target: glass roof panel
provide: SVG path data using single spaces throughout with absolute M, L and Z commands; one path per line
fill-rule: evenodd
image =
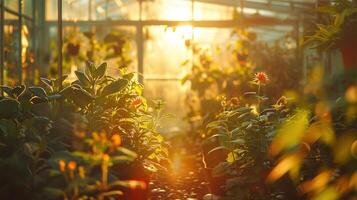
M 18 1 L 16 0 L 5 0 L 5 6 L 10 9 L 14 11 L 18 12 Z
M 88 10 L 89 6 L 88 0 L 63 0 L 63 4 L 62 2 L 63 8 L 63 20 L 75 21 L 82 20 L 88 20 L 89 18 L 89 8 Z M 58 10 L 57 4 L 57 0 L 46 0 L 46 19 L 49 20 L 57 20 L 57 8 Z
M 105 19 L 118 20 L 138 20 L 139 18 L 139 3 L 138 1 L 130 0 L 92 0 L 91 11 L 92 14 L 91 19 L 94 20 L 101 20 Z
M 192 20 L 192 9 L 191 11 L 192 6 L 191 1 L 179 0 L 157 0 L 153 1 L 149 1 L 143 2 L 142 6 L 143 10 L 142 17 L 143 20 L 178 20 L 182 21 L 186 20 Z
M 234 11 L 234 7 L 221 5 L 211 4 L 204 3 L 200 2 L 195 2 L 194 5 L 194 19 L 197 20 L 231 20 L 233 19 Z

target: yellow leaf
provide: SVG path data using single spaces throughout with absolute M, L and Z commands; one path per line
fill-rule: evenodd
M 290 148 L 299 144 L 302 140 L 309 123 L 309 119 L 310 113 L 308 110 L 299 109 L 301 110 L 297 110 L 295 115 L 291 118 L 286 121 L 278 131 L 277 135 L 273 141 L 271 147 L 271 154 L 276 155 L 282 151 L 282 150 Z
M 282 177 L 282 176 L 292 170 L 293 174 L 299 171 L 302 160 L 303 159 L 301 155 L 299 154 L 291 154 L 286 156 L 273 168 L 273 169 L 270 173 L 267 178 L 267 182 L 271 183 Z
M 227 162 L 232 163 L 236 161 L 238 156 L 236 153 L 234 153 L 230 152 L 227 156 L 226 160 Z

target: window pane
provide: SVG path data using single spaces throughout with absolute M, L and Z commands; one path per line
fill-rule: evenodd
M 4 73 L 5 85 L 15 85 L 18 80 L 18 71 L 17 67 L 18 65 L 19 47 L 18 49 L 19 43 L 19 39 L 18 22 L 17 17 L 8 13 L 5 16 L 4 38 L 4 56 L 5 69 Z
M 128 67 L 128 72 L 133 72 L 137 71 L 137 56 L 135 36 L 137 30 L 133 27 L 115 27 L 107 28 L 106 26 L 90 27 L 69 26 L 64 27 L 63 60 L 63 74 L 68 74 L 70 80 L 75 78 L 74 70 L 84 70 L 85 62 L 89 60 L 98 64 L 102 62 L 107 62 L 109 75 L 116 76 L 119 74 L 119 67 L 124 66 Z M 50 28 L 50 45 L 51 53 L 50 58 L 51 69 L 50 74 L 55 77 L 57 73 L 57 51 L 52 50 L 57 47 L 57 29 L 55 26 Z
M 63 20 L 69 20 L 73 21 L 80 20 L 87 20 L 89 19 L 88 10 L 89 12 L 88 0 L 76 0 L 78 1 L 70 0 L 63 0 L 62 4 L 63 14 Z M 57 0 L 46 0 L 46 19 L 49 20 L 56 20 L 57 18 L 58 12 Z
M 225 6 L 213 4 L 203 3 L 199 2 L 195 2 L 194 5 L 194 19 L 197 20 L 229 20 L 233 19 L 234 12 L 234 8 L 232 7 Z
M 163 26 L 153 26 L 151 27 L 146 27 L 145 30 L 144 64 L 144 77 L 147 78 L 182 78 L 187 72 L 187 67 L 181 66 L 181 64 L 186 60 L 191 60 L 192 54 L 190 50 L 186 48 L 185 43 L 185 39 L 192 39 L 192 27 L 190 26 L 167 27 Z
M 33 14 L 33 9 L 32 11 L 33 7 L 32 3 L 33 1 L 31 0 L 23 0 L 23 8 L 22 6 L 23 12 L 24 14 L 30 17 L 34 17 L 32 16 Z
M 23 75 L 23 79 L 24 83 L 31 84 L 32 84 L 36 81 L 40 80 L 38 78 L 39 72 L 35 70 L 38 70 L 35 65 L 35 51 L 34 42 L 32 39 L 33 35 L 31 34 L 35 33 L 33 31 L 32 23 L 30 22 L 25 21 L 24 24 L 22 31 L 22 59 Z
M 192 20 L 191 1 L 175 0 L 154 0 L 156 1 L 151 1 L 143 2 L 142 6 L 143 8 L 143 19 L 148 20 L 156 19 L 157 20 L 182 20 L 180 21 L 187 20 Z
M 109 0 L 105 1 L 101 0 L 92 0 L 91 10 L 91 14 L 90 18 L 93 20 L 102 20 L 106 19 L 119 20 L 119 19 L 126 20 L 138 20 L 139 18 L 139 5 L 138 1 L 126 0 Z
M 5 0 L 5 6 L 10 9 L 14 11 L 18 12 L 18 6 L 19 8 L 18 0 Z

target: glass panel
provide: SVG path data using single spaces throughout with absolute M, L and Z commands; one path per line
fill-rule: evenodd
M 63 0 L 63 20 L 101 20 L 109 19 L 116 20 L 120 19 L 131 20 L 135 20 L 139 19 L 139 5 L 138 1 L 118 0 L 76 0 L 78 1 L 70 0 Z M 57 20 L 57 0 L 46 0 L 46 20 Z
M 185 102 L 186 98 L 186 94 L 189 89 L 187 85 L 182 85 L 180 81 L 171 81 L 149 80 L 145 80 L 144 85 L 145 83 L 144 96 L 153 100 L 159 99 L 164 100 L 166 104 L 164 109 L 163 114 L 169 114 L 175 116 L 172 118 L 166 119 L 161 123 L 163 127 L 162 128 L 161 132 L 165 133 L 169 133 L 181 131 L 187 129 L 187 124 L 183 119 L 187 112 L 187 107 Z
M 194 19 L 197 20 L 229 20 L 233 19 L 234 13 L 234 7 L 223 6 L 221 5 L 211 4 L 199 2 L 195 2 L 194 5 Z
M 46 20 L 57 20 L 57 0 L 46 0 L 45 5 L 46 5 L 45 12 L 46 16 Z
M 5 18 L 9 24 L 10 22 L 12 20 L 16 20 L 17 21 L 19 17 L 10 13 L 9 13 L 5 11 L 4 14 Z M 11 22 L 11 23 L 15 24 L 15 22 Z
M 96 63 L 107 62 L 108 64 L 108 73 L 113 76 L 117 76 L 119 73 L 119 68 L 123 66 L 127 66 L 129 72 L 133 72 L 137 71 L 137 55 L 135 38 L 136 30 L 134 27 L 112 27 L 109 29 L 105 26 L 101 26 L 89 28 L 81 27 L 75 27 L 72 26 L 68 27 L 64 27 L 63 62 L 63 74 L 68 74 L 70 80 L 75 78 L 74 70 L 83 70 L 85 66 L 85 62 L 88 60 L 92 61 Z M 55 76 L 57 72 L 57 55 L 56 51 L 51 50 L 50 62 L 51 66 L 51 77 Z M 50 29 L 50 48 L 56 48 L 57 44 L 57 30 L 55 26 Z
M 128 0 L 109 0 L 105 1 L 101 0 L 92 0 L 91 10 L 90 14 L 90 18 L 93 20 L 98 20 L 109 19 L 116 20 L 120 19 L 127 20 L 138 20 L 139 18 L 139 5 L 138 1 Z
M 161 20 L 192 20 L 192 14 L 191 7 L 192 9 L 191 1 L 175 0 L 157 0 L 153 1 L 149 1 L 143 2 L 142 6 L 143 10 L 143 19 L 148 20 L 154 20 L 152 19 Z
M 235 61 L 232 57 L 231 51 L 229 48 L 235 45 L 235 41 L 232 37 L 232 33 L 233 29 L 227 28 L 195 28 L 195 32 L 194 39 L 196 45 L 202 50 L 199 51 L 208 53 L 214 63 L 219 63 L 220 66 L 216 67 L 229 67 L 231 63 Z M 197 54 L 194 59 L 199 59 Z M 211 39 L 214 38 L 214 40 Z
M 18 5 L 19 1 L 17 0 L 5 0 L 5 6 L 10 9 L 14 11 L 18 12 L 18 9 L 19 5 L 18 7 L 19 3 Z
M 24 23 L 27 24 L 23 26 L 22 33 L 22 57 L 23 75 L 23 79 L 24 83 L 31 84 L 33 84 L 35 80 L 38 80 L 38 72 L 36 72 L 35 62 L 35 55 L 34 42 L 32 39 L 33 30 L 32 23 L 28 22 L 30 23 Z
M 19 40 L 18 21 L 16 16 L 10 14 L 6 14 L 5 17 L 4 38 L 4 60 L 5 68 L 4 75 L 5 85 L 15 85 L 18 80 L 18 71 L 17 67 L 18 65 L 19 47 L 18 49 L 19 44 Z
M 23 0 L 23 8 L 22 6 L 23 12 L 26 16 L 33 17 L 33 4 L 32 6 L 33 0 Z
M 63 14 L 63 20 L 77 21 L 78 20 L 88 20 L 89 18 L 89 13 L 88 15 L 89 9 L 88 0 L 63 0 L 62 4 Z M 57 0 L 46 0 L 46 19 L 49 20 L 56 20 L 57 18 L 58 13 Z
M 182 66 L 181 67 L 181 63 L 192 58 L 192 54 L 190 50 L 186 48 L 185 41 L 192 38 L 192 27 L 190 26 L 166 27 L 164 26 L 155 26 L 151 27 L 146 27 L 144 31 L 145 36 L 144 57 L 144 78 L 171 78 L 175 79 L 183 77 L 187 72 L 188 69 Z

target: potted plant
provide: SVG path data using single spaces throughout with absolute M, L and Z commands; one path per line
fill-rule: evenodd
M 357 68 L 357 8 L 354 2 L 352 2 L 345 0 L 340 0 L 329 6 L 319 7 L 317 11 L 322 14 L 327 14 L 327 23 L 321 24 L 317 24 L 317 29 L 313 35 L 306 37 L 308 38 L 306 42 L 307 44 L 312 43 L 316 46 L 313 47 L 323 51 L 334 49 L 339 49 L 341 52 L 345 69 L 350 69 Z

